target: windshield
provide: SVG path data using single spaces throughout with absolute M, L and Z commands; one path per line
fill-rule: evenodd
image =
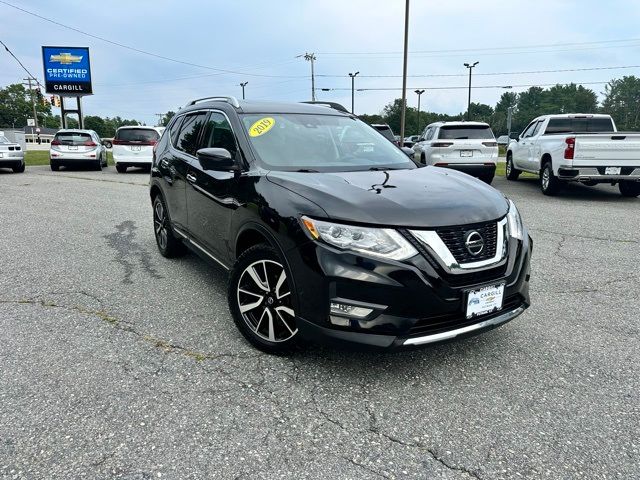
M 560 118 L 550 119 L 544 134 L 582 133 L 594 133 L 615 132 L 611 118 L 605 117 L 574 117 L 572 118 Z
M 0 136 L 0 144 L 8 144 L 12 143 L 6 137 L 2 136 Z
M 440 128 L 438 139 L 493 139 L 495 138 L 491 129 L 489 126 L 480 125 L 450 126 L 445 125 Z
M 267 169 L 294 171 L 353 171 L 375 169 L 409 169 L 417 167 L 405 154 L 371 127 L 356 118 L 341 116 L 305 114 L 247 114 L 242 116 L 242 120 L 248 134 L 252 147 Z

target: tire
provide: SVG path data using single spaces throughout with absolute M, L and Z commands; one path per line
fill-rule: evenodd
M 58 163 L 53 161 L 50 161 L 50 166 L 51 170 L 55 172 L 59 171 L 59 167 L 60 168 Z
M 25 170 L 26 166 L 24 162 L 22 164 L 17 167 L 13 167 L 12 169 L 14 173 L 23 173 Z
M 507 156 L 506 165 L 506 178 L 513 181 L 517 180 L 519 176 L 522 172 L 513 166 L 512 155 L 508 154 Z
M 108 162 L 106 154 L 104 156 L 103 154 L 102 161 L 102 166 L 104 167 L 108 167 Z
M 285 263 L 281 258 L 276 249 L 268 245 L 260 244 L 247 249 L 238 259 L 231 273 L 228 290 L 228 302 L 235 324 L 245 338 L 255 347 L 267 353 L 276 354 L 284 354 L 292 352 L 299 344 L 299 337 L 292 302 L 292 277 Z
M 640 181 L 633 181 L 623 180 L 619 182 L 619 189 L 622 196 L 627 197 L 638 197 L 640 194 Z
M 479 179 L 489 185 L 491 185 L 492 182 L 494 178 L 494 174 L 487 174 L 479 176 Z
M 423 165 L 426 165 L 426 157 L 424 153 L 422 153 L 420 161 Z
M 97 159 L 99 160 L 95 161 L 93 166 L 95 171 L 101 171 L 102 169 L 102 161 L 101 159 Z
M 174 258 L 182 256 L 186 253 L 187 249 L 180 239 L 177 238 L 174 234 L 164 199 L 161 194 L 157 194 L 154 198 L 152 204 L 153 210 L 154 230 L 154 234 L 158 248 L 162 256 L 169 258 Z
M 546 161 L 543 165 L 542 169 L 540 173 L 540 184 L 543 195 L 552 196 L 557 194 L 561 188 L 562 182 L 554 175 L 551 161 Z
M 119 164 L 116 164 L 116 169 L 118 173 L 126 173 L 127 169 L 127 167 L 123 165 Z

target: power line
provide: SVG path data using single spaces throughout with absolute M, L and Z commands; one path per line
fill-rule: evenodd
M 593 71 L 610 70 L 623 69 L 640 68 L 640 65 L 630 65 L 626 66 L 598 67 L 572 68 L 564 69 L 544 70 L 522 71 L 508 72 L 476 73 L 473 75 L 480 76 L 494 76 L 515 75 L 534 74 L 553 73 L 572 72 Z M 447 77 L 465 77 L 468 75 L 464 74 L 421 74 L 407 75 L 411 78 L 424 78 Z M 400 78 L 402 75 L 361 75 L 361 78 Z M 325 74 L 319 74 L 318 77 L 333 78 L 342 78 L 346 77 L 345 75 Z
M 632 38 L 630 39 L 604 40 L 599 41 L 544 44 L 503 47 L 488 47 L 464 49 L 456 49 L 422 50 L 410 51 L 409 54 L 440 53 L 449 53 L 464 52 L 469 53 L 485 51 L 497 51 L 523 49 L 536 48 L 548 48 L 557 47 L 578 46 L 634 42 L 640 42 L 640 38 Z M 391 55 L 402 54 L 402 51 L 380 51 L 378 52 L 321 52 L 318 54 L 327 55 Z
M 608 81 L 602 81 L 600 82 L 584 82 L 556 83 L 521 84 L 519 85 L 494 85 L 474 86 L 473 89 L 500 89 L 515 88 L 538 87 L 544 87 L 560 85 L 569 85 L 573 84 L 580 85 L 585 85 L 608 84 Z M 462 89 L 468 89 L 468 85 L 463 86 L 431 86 L 407 87 L 407 89 L 414 89 L 439 90 Z M 401 87 L 375 87 L 373 88 L 362 88 L 356 90 L 358 91 L 388 91 L 401 90 Z M 330 90 L 343 91 L 350 90 L 350 88 L 339 87 L 337 88 L 323 88 L 323 90 Z
M 3 41 L 0 40 L 0 43 L 5 49 L 17 62 L 29 76 L 31 78 L 35 81 L 38 86 L 42 87 L 42 86 L 35 76 L 34 76 L 12 52 Z
M 127 45 L 96 35 L 86 32 L 74 27 L 69 26 L 12 4 L 3 0 L 0 0 L 0 3 L 45 21 L 61 27 L 81 34 L 125 49 L 156 58 L 184 65 L 211 70 L 228 74 L 252 76 L 258 77 L 291 78 L 297 76 L 288 76 L 250 73 L 246 72 L 218 68 L 185 61 L 146 51 Z

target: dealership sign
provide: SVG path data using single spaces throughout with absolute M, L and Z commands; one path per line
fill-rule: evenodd
M 92 94 L 91 73 L 89 55 L 89 49 L 84 47 L 59 47 L 43 46 L 42 48 L 46 93 L 64 96 L 80 96 Z

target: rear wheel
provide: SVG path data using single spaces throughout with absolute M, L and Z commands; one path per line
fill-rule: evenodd
M 59 171 L 59 164 L 56 162 L 52 160 L 50 162 L 50 167 L 52 171 Z
M 517 180 L 521 172 L 520 170 L 516 169 L 513 165 L 512 155 L 508 153 L 506 163 L 506 178 L 509 180 Z
M 171 258 L 182 256 L 186 252 L 186 248 L 180 239 L 175 237 L 172 228 L 165 202 L 161 194 L 158 194 L 154 197 L 153 206 L 154 232 L 158 248 L 160 252 L 164 257 Z
M 17 167 L 13 167 L 12 169 L 14 173 L 23 173 L 25 170 L 25 163 L 23 162 Z
M 541 189 L 543 194 L 550 196 L 556 195 L 559 191 L 562 185 L 561 181 L 554 175 L 551 161 L 547 161 L 543 166 L 540 175 L 540 183 Z
M 126 173 L 127 169 L 127 167 L 123 165 L 119 164 L 116 164 L 116 169 L 118 173 Z
M 298 343 L 298 333 L 292 301 L 292 291 L 293 285 L 289 271 L 277 251 L 272 246 L 261 244 L 247 250 L 238 258 L 230 277 L 228 295 L 229 306 L 238 329 L 251 344 L 263 351 L 276 354 L 290 352 Z
M 640 182 L 624 180 L 619 182 L 619 189 L 621 194 L 626 197 L 638 197 L 640 194 Z
M 106 153 L 102 156 L 102 166 L 107 168 L 108 164 Z
M 93 166 L 95 171 L 101 171 L 102 169 L 102 161 L 103 160 L 99 159 L 95 161 Z

